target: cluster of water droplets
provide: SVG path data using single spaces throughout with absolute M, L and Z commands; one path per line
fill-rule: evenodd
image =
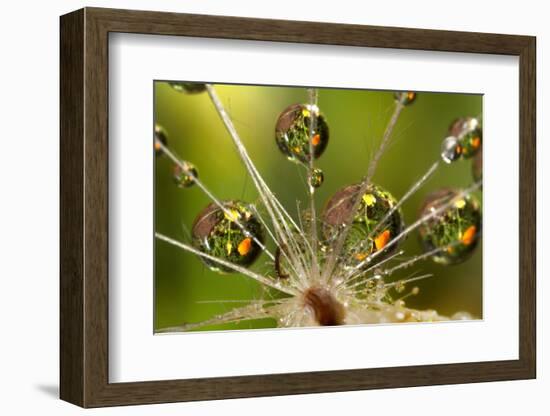
M 293 228 L 287 241 L 279 241 L 266 226 L 255 205 L 237 200 L 213 201 L 197 215 L 192 228 L 192 246 L 198 251 L 209 256 L 199 256 L 206 266 L 218 272 L 229 273 L 241 270 L 226 264 L 249 267 L 258 259 L 262 251 L 271 255 L 274 271 L 269 286 L 291 295 L 303 292 L 302 297 L 296 296 L 270 304 L 271 315 L 276 315 L 280 326 L 295 326 L 315 323 L 314 313 L 308 319 L 292 310 L 310 306 L 315 313 L 329 310 L 332 299 L 349 315 L 345 323 L 379 321 L 439 320 L 440 316 L 434 311 L 414 311 L 406 308 L 404 299 L 418 294 L 419 289 L 416 285 L 406 292 L 406 285 L 425 276 L 390 281 L 392 273 L 427 258 L 444 265 L 462 263 L 474 252 L 481 234 L 481 212 L 479 203 L 471 191 L 444 188 L 434 192 L 427 197 L 420 211 L 418 220 L 407 228 L 398 200 L 388 191 L 368 178 L 367 182 L 346 185 L 336 192 L 326 203 L 319 219 L 315 217 L 315 206 L 302 211 L 301 226 Z M 313 164 L 325 151 L 329 143 L 329 123 L 316 103 L 294 103 L 283 109 L 275 122 L 274 137 L 276 146 L 287 159 L 304 167 L 307 173 L 307 182 L 311 195 L 324 183 L 324 172 Z M 472 159 L 473 180 L 480 183 L 482 170 L 481 147 L 482 132 L 480 119 L 473 117 L 463 117 L 452 122 L 441 148 L 441 157 L 446 164 Z M 190 162 L 179 159 L 169 150 L 168 134 L 162 126 L 156 125 L 154 133 L 156 155 L 168 155 L 174 164 L 173 179 L 178 187 L 185 189 L 197 183 L 208 195 L 208 189 L 200 182 L 197 168 Z M 398 250 L 405 237 L 413 230 L 417 231 L 424 253 L 392 267 L 385 267 L 388 262 L 396 260 L 403 252 Z M 302 270 L 304 266 L 321 268 L 332 267 L 331 283 L 319 287 L 317 281 L 307 288 L 308 270 Z M 171 87 L 180 93 L 195 94 L 207 91 L 206 84 L 170 82 Z M 396 92 L 394 96 L 397 113 L 417 100 L 416 92 Z M 277 250 L 272 255 L 265 246 L 266 233 L 276 240 Z M 258 311 L 255 316 L 267 313 L 266 304 L 254 303 L 248 306 Z M 323 294 L 326 286 L 332 291 L 325 300 Z M 455 318 L 470 317 L 465 312 Z M 428 173 L 435 171 L 437 162 Z M 315 272 L 322 277 L 322 270 Z

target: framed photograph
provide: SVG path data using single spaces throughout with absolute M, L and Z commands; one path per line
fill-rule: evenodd
M 92 407 L 523 379 L 536 377 L 535 288 L 536 195 L 535 178 L 535 37 L 90 8 L 61 16 L 61 381 L 60 398 L 83 407 Z

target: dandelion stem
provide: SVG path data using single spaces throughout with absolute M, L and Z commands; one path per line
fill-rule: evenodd
M 201 304 L 212 304 L 235 303 L 239 303 L 256 304 L 254 305 L 263 304 L 270 304 L 281 303 L 287 299 L 278 299 L 280 300 L 274 299 L 261 300 L 255 299 L 231 299 L 229 300 L 211 300 L 197 301 L 194 303 Z
M 324 275 L 328 277 L 332 275 L 338 258 L 341 254 L 344 244 L 352 225 L 353 218 L 360 205 L 362 196 L 367 190 L 370 184 L 378 163 L 386 148 L 394 128 L 398 120 L 400 114 L 404 106 L 401 102 L 396 101 L 393 113 L 383 135 L 382 140 L 377 151 L 370 164 L 366 175 L 363 179 L 360 186 L 351 209 L 344 220 L 342 229 L 334 247 L 332 255 L 329 259 Z
M 379 229 L 403 204 L 405 202 L 432 176 L 439 166 L 440 162 L 436 161 L 437 162 L 433 163 L 426 173 L 413 185 L 397 203 L 397 204 L 392 207 L 381 220 L 380 220 L 369 234 L 367 238 L 371 238 Z
M 233 309 L 225 314 L 218 315 L 210 319 L 199 322 L 185 324 L 177 326 L 162 328 L 155 331 L 156 334 L 162 334 L 186 332 L 203 327 L 207 326 L 223 324 L 241 321 L 244 320 L 252 320 L 270 317 L 269 310 L 261 305 L 252 304 L 242 307 Z
M 413 277 L 406 279 L 398 280 L 394 282 L 385 284 L 384 287 L 388 288 L 390 287 L 394 287 L 398 285 L 402 285 L 421 280 L 431 277 L 433 277 L 433 274 L 429 273 L 430 274 L 426 274 L 419 276 Z
M 172 245 L 221 265 L 243 274 L 255 280 L 264 285 L 284 293 L 291 295 L 296 295 L 297 291 L 293 288 L 281 286 L 271 279 L 265 276 L 263 276 L 248 269 L 217 257 L 205 253 L 189 245 L 176 240 L 157 232 L 155 233 L 155 237 L 162 241 L 166 242 Z
M 216 206 L 221 209 L 228 218 L 233 218 L 235 223 L 244 233 L 248 237 L 252 238 L 255 243 L 273 260 L 275 260 L 274 256 L 261 241 L 248 230 L 224 205 L 220 200 L 216 198 L 213 194 L 195 174 L 185 166 L 185 164 L 167 147 L 161 141 L 157 140 L 156 143 L 163 152 L 165 154 L 188 175 L 192 177 L 193 182 L 214 202 Z
M 406 268 L 412 265 L 417 262 L 428 258 L 443 251 L 452 245 L 448 245 L 450 246 L 436 248 L 420 255 L 415 256 L 412 258 L 394 267 L 382 271 L 381 274 L 389 276 L 396 271 L 402 269 Z M 456 242 L 459 243 L 460 241 Z
M 394 259 L 398 256 L 403 254 L 405 250 L 401 250 L 395 253 L 394 253 L 385 259 L 382 260 L 378 263 L 364 270 L 361 270 L 355 273 L 353 273 L 347 276 L 342 283 L 346 285 L 359 278 L 363 276 L 374 268 L 378 268 L 382 265 Z M 362 281 L 351 286 L 350 287 L 352 288 L 361 283 L 365 283 Z
M 210 84 L 206 84 L 207 91 L 212 102 L 227 130 L 233 142 L 236 147 L 240 157 L 251 177 L 271 219 L 272 223 L 281 242 L 289 248 L 289 257 L 296 265 L 300 275 L 305 279 L 307 267 L 299 246 L 294 236 L 287 223 L 287 219 L 290 219 L 303 240 L 307 241 L 302 231 L 292 221 L 289 214 L 282 207 L 279 202 L 274 196 L 257 170 L 251 159 L 238 134 L 230 117 L 226 111 L 214 87 Z
M 313 186 L 314 162 L 315 157 L 314 152 L 313 139 L 317 125 L 318 94 L 318 90 L 314 88 L 308 88 L 308 92 L 310 111 L 309 136 L 308 140 L 309 146 L 309 155 L 308 178 L 311 219 L 311 236 L 312 240 L 311 245 L 311 254 L 312 274 L 315 276 L 319 276 L 319 263 L 317 255 L 318 240 L 317 221 L 317 216 L 315 202 L 315 186 Z
M 382 271 L 382 275 L 390 275 L 394 272 L 401 269 L 406 268 L 412 265 L 417 262 L 433 256 L 441 252 L 445 251 L 458 245 L 462 244 L 462 241 L 459 239 L 443 247 L 435 248 L 425 253 L 416 256 L 392 268 Z

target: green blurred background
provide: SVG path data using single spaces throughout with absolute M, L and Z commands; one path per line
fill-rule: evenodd
M 169 147 L 181 158 L 191 162 L 197 166 L 201 180 L 220 199 L 242 199 L 249 202 L 257 201 L 258 196 L 207 93 L 189 94 L 178 92 L 165 82 L 156 81 L 155 86 L 155 121 L 167 130 Z M 319 89 L 319 107 L 329 124 L 330 138 L 326 151 L 315 163 L 325 172 L 325 182 L 316 194 L 318 210 L 341 187 L 358 182 L 367 171 L 368 163 L 379 143 L 393 108 L 393 92 L 361 90 Z M 252 280 L 238 274 L 221 275 L 206 268 L 198 258 L 163 242 L 155 241 L 155 329 L 204 320 L 246 303 L 223 302 L 203 303 L 207 301 L 242 300 L 257 299 L 262 296 L 262 289 Z M 306 201 L 305 173 L 303 168 L 287 160 L 277 148 L 274 137 L 275 122 L 281 111 L 291 104 L 308 102 L 306 88 L 232 85 L 217 84 L 216 88 L 254 162 L 268 184 L 286 208 L 296 217 L 296 200 Z M 415 102 L 404 109 L 395 128 L 391 144 L 383 156 L 373 181 L 386 189 L 399 199 L 408 189 L 439 157 L 441 143 L 451 122 L 460 116 L 480 116 L 482 112 L 482 95 L 436 93 L 419 93 Z M 463 264 L 444 267 L 427 260 L 399 272 L 402 278 L 414 271 L 433 273 L 434 277 L 418 282 L 420 294 L 407 299 L 407 305 L 414 308 L 433 309 L 446 316 L 463 310 L 482 318 L 482 251 L 479 243 L 476 253 Z M 155 230 L 181 241 L 190 242 L 189 233 L 195 217 L 210 201 L 196 186 L 188 189 L 179 189 L 172 179 L 172 164 L 167 157 L 158 157 L 155 163 Z M 419 208 L 427 194 L 442 187 L 466 187 L 472 183 L 471 162 L 467 160 L 448 165 L 442 164 L 432 179 L 404 204 L 403 211 L 406 223 L 410 224 L 417 218 Z M 242 329 L 275 327 L 275 321 L 268 319 L 211 327 L 205 329 Z M 402 246 L 408 256 L 421 253 L 417 235 L 413 232 Z M 256 271 L 271 272 L 267 256 L 262 255 L 252 267 Z

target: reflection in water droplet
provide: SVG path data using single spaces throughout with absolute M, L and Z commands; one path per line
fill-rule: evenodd
M 208 254 L 241 266 L 249 266 L 256 260 L 261 252 L 261 247 L 257 244 L 256 240 L 263 244 L 264 238 L 262 225 L 248 205 L 241 201 L 226 201 L 222 202 L 225 212 L 213 202 L 203 209 L 195 219 L 192 230 L 193 244 L 196 248 Z M 224 272 L 233 272 L 233 270 L 201 257 L 201 260 L 212 270 Z M 238 225 L 239 224 L 244 228 L 246 232 Z
M 198 178 L 198 171 L 194 165 L 186 161 L 182 161 L 183 167 L 179 165 L 174 165 L 173 176 L 174 180 L 178 187 L 182 188 L 186 188 L 190 187 L 195 183 L 193 179 Z
M 310 154 L 312 149 L 314 159 L 319 158 L 326 148 L 329 138 L 329 132 L 328 125 L 324 117 L 316 106 L 301 104 L 293 104 L 285 109 L 280 115 L 276 123 L 275 134 L 276 143 L 281 151 L 289 160 L 304 163 L 308 163 L 311 157 Z M 316 117 L 313 121 L 314 128 L 313 132 L 309 131 L 312 123 L 311 117 Z
M 424 251 L 428 252 L 437 249 L 442 249 L 431 257 L 435 262 L 446 265 L 461 263 L 471 256 L 475 249 L 480 238 L 481 226 L 481 213 L 479 203 L 472 194 L 458 199 L 447 208 L 427 221 L 418 228 L 420 238 Z M 442 189 L 429 195 L 425 201 L 420 214 L 420 218 L 436 211 L 457 198 L 460 192 L 450 189 Z
M 324 174 L 322 170 L 318 168 L 314 168 L 310 173 L 308 178 L 308 182 L 311 188 L 317 188 L 319 187 L 323 184 L 324 180 Z
M 385 258 L 397 248 L 398 244 L 387 247 L 388 243 L 404 229 L 403 217 L 400 209 L 394 210 L 387 219 L 387 215 L 397 203 L 396 199 L 387 191 L 375 184 L 371 184 L 362 196 L 356 212 L 352 215 L 351 211 L 360 188 L 359 184 L 344 187 L 335 193 L 328 201 L 322 214 L 323 232 L 324 238 L 329 240 L 331 236 L 342 231 L 342 224 L 351 219 L 352 223 L 344 245 L 344 262 L 349 266 L 353 266 L 364 261 L 366 267 L 370 263 L 366 261 L 373 252 L 385 249 L 384 253 L 376 256 L 374 263 L 378 262 Z M 383 220 L 383 224 L 378 224 Z
M 461 155 L 462 148 L 458 139 L 454 136 L 449 136 L 443 140 L 441 148 L 441 156 L 443 160 L 447 163 L 451 163 L 459 159 Z
M 461 147 L 461 156 L 465 158 L 469 158 L 475 155 L 480 150 L 482 142 L 482 130 L 480 121 L 476 118 L 470 117 L 456 119 L 450 126 L 448 134 L 457 138 Z

